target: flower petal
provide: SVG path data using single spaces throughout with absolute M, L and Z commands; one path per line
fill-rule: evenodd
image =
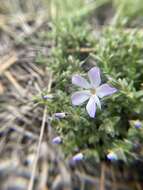
M 96 104 L 94 96 L 91 96 L 86 106 L 86 109 L 90 117 L 93 118 L 95 117 L 96 109 Z
M 98 96 L 94 95 L 95 102 L 99 109 L 101 109 L 101 104 L 99 99 Z
M 73 84 L 86 89 L 90 88 L 90 83 L 89 85 L 88 81 L 79 75 L 74 75 L 72 78 L 72 84 Z
M 82 90 L 84 91 L 78 91 L 73 94 L 71 98 L 73 106 L 74 105 L 79 105 L 83 103 L 87 100 L 89 99 L 90 95 L 90 91 Z
M 117 89 L 112 87 L 111 86 L 107 84 L 104 84 L 102 85 L 96 89 L 96 93 L 98 97 L 99 96 L 101 98 L 105 97 L 103 96 L 108 96 L 113 94 L 113 93 L 117 92 Z
M 93 68 L 89 70 L 88 75 L 88 76 L 93 87 L 98 87 L 99 86 L 101 82 L 100 73 L 100 69 L 97 67 L 93 67 Z

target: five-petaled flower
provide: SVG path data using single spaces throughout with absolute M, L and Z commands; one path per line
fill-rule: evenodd
M 96 104 L 98 108 L 101 109 L 100 97 L 101 98 L 111 95 L 117 91 L 117 89 L 112 87 L 108 84 L 106 83 L 101 85 L 100 70 L 98 67 L 93 67 L 93 68 L 89 70 L 88 75 L 90 83 L 84 78 L 77 74 L 72 77 L 72 84 L 73 84 L 80 87 L 84 89 L 85 90 L 81 90 L 74 93 L 71 98 L 72 100 L 72 104 L 75 105 L 80 105 L 82 104 L 89 99 L 89 100 L 86 106 L 86 109 L 90 117 L 94 118 L 95 117 L 96 109 Z

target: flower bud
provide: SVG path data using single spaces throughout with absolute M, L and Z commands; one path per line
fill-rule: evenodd
M 84 157 L 82 153 L 77 153 L 76 155 L 72 157 L 72 159 L 74 162 L 78 161 L 83 160 L 83 156 Z
M 66 113 L 64 112 L 60 112 L 58 113 L 54 113 L 53 116 L 58 119 L 61 119 L 66 117 Z
M 142 123 L 138 120 L 137 121 L 136 120 L 134 124 L 135 128 L 141 128 L 142 127 Z
M 54 137 L 52 140 L 52 143 L 55 144 L 59 144 L 63 141 L 62 140 L 60 136 L 56 136 L 58 137 Z
M 115 161 L 119 159 L 118 158 L 117 155 L 113 152 L 111 152 L 107 154 L 107 158 L 111 161 Z
M 43 99 L 47 100 L 48 99 L 52 99 L 54 97 L 50 94 L 46 95 L 43 95 L 43 97 L 42 95 Z

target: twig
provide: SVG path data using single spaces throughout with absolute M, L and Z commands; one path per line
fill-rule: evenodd
M 71 48 L 72 49 L 67 49 L 67 53 L 86 53 L 95 52 L 96 51 L 95 48 L 81 48 L 77 49 Z
M 104 190 L 105 189 L 104 185 L 105 187 L 105 164 L 103 162 L 101 166 L 101 171 L 100 184 L 100 190 Z
M 25 93 L 24 89 L 23 89 L 14 77 L 9 71 L 5 71 L 7 72 L 4 72 L 4 74 L 7 78 L 13 85 L 20 95 L 23 96 Z
M 4 87 L 1 81 L 0 82 L 0 95 L 4 93 Z
M 39 141 L 38 145 L 37 150 L 36 156 L 33 164 L 32 173 L 30 181 L 28 188 L 28 190 L 33 190 L 34 182 L 35 175 L 38 161 L 40 152 L 41 145 L 44 133 L 45 126 L 47 113 L 47 106 L 45 106 L 44 110 L 42 123 L 41 128 L 40 134 Z
M 17 57 L 15 53 L 11 53 L 10 57 L 8 58 L 7 59 L 4 63 L 0 63 L 1 64 L 0 69 L 0 75 L 12 65 L 15 63 L 16 63 L 17 59 Z
M 38 29 L 39 30 L 46 20 L 46 15 L 41 13 L 41 15 L 40 13 L 37 19 L 36 17 L 36 21 L 34 27 L 32 28 L 29 27 L 28 31 L 26 33 L 22 33 L 20 36 L 20 38 L 24 38 L 23 39 L 28 37 L 35 33 L 35 31 L 36 33 Z M 27 24 L 24 22 L 23 24 L 26 26 Z
M 31 63 L 30 62 L 30 67 L 31 65 L 32 69 L 36 71 L 39 75 L 44 76 L 44 74 L 45 74 L 43 70 L 36 66 L 35 64 Z
M 137 190 L 142 190 L 141 184 L 138 182 L 136 182 L 135 185 Z
M 48 87 L 48 93 L 50 93 L 53 80 L 52 82 L 52 72 L 49 72 L 49 76 Z
M 111 168 L 110 168 L 113 182 L 113 189 L 116 190 L 117 190 L 117 185 L 115 175 L 114 167 L 113 167 Z
M 42 163 L 42 165 L 41 178 L 40 183 L 38 187 L 39 190 L 48 190 L 47 186 L 46 188 L 47 184 L 46 186 L 48 175 L 48 171 L 47 173 L 48 169 L 48 165 L 46 160 L 44 159 Z

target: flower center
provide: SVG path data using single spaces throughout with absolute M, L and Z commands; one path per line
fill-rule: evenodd
M 94 89 L 90 89 L 91 94 L 95 95 L 96 94 L 96 90 Z

